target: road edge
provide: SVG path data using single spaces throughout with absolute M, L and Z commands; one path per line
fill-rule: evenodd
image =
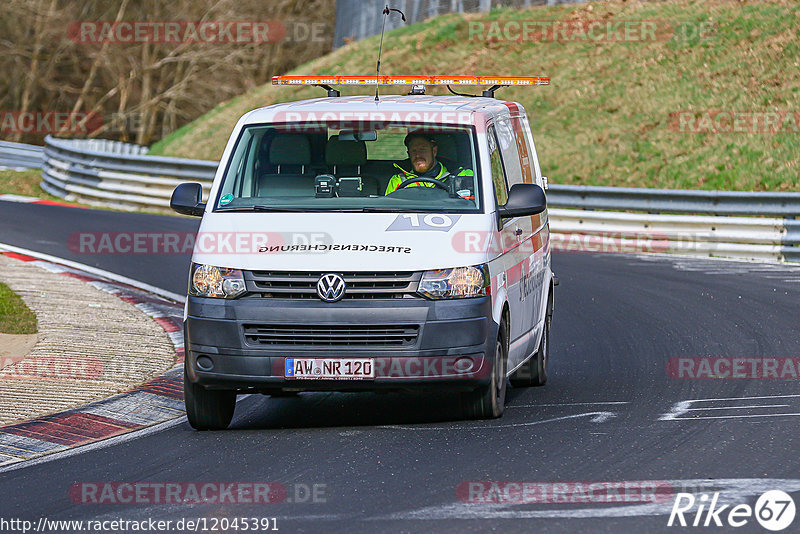
M 0 473 L 57 459 L 136 438 L 185 421 L 183 398 L 183 306 L 179 304 L 184 298 L 137 281 L 75 262 L 0 243 L 0 252 L 13 258 L 34 263 L 48 271 L 72 277 L 112 294 L 136 307 L 165 330 L 175 349 L 177 363 L 167 371 L 128 391 L 60 412 L 0 427 Z

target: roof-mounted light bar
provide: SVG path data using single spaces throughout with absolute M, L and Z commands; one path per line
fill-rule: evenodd
M 424 75 L 420 76 L 273 76 L 272 85 L 306 85 L 319 86 L 328 90 L 329 96 L 339 96 L 337 91 L 330 87 L 334 85 L 422 85 L 489 85 L 493 87 L 484 92 L 484 96 L 493 96 L 494 90 L 504 86 L 530 86 L 549 85 L 551 78 L 540 76 L 508 76 L 504 77 L 492 76 L 453 76 Z
M 507 77 L 485 76 L 339 76 L 315 77 L 311 76 L 273 76 L 272 85 L 376 85 L 408 85 L 501 85 L 508 86 L 541 85 L 549 85 L 550 78 L 537 76 L 531 77 L 523 76 Z

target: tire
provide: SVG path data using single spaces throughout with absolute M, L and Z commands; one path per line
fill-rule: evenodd
M 503 413 L 507 388 L 507 380 L 506 375 L 508 347 L 507 323 L 503 322 L 500 326 L 498 333 L 489 384 L 467 393 L 463 394 L 464 413 L 467 418 L 474 419 L 488 419 L 501 417 Z
M 232 391 L 226 391 L 208 390 L 198 384 L 191 383 L 184 373 L 184 398 L 187 418 L 191 426 L 197 430 L 222 430 L 227 428 L 231 421 L 234 413 L 236 400 L 236 393 Z
M 545 320 L 543 333 L 541 339 L 537 352 L 511 375 L 510 380 L 513 387 L 528 387 L 532 386 L 537 387 L 545 385 L 547 378 L 547 370 L 549 358 L 549 335 L 551 320 L 551 316 L 547 315 Z
M 278 390 L 278 391 L 269 392 L 269 396 L 275 398 L 291 398 L 299 396 L 299 392 L 295 391 L 282 391 Z

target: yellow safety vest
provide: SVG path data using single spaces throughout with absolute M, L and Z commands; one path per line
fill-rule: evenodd
M 386 188 L 385 195 L 387 195 L 395 191 L 402 182 L 410 178 L 419 178 L 417 174 L 405 170 L 396 163 L 393 166 L 402 171 L 392 176 Z M 439 161 L 440 171 L 434 179 L 441 180 L 448 172 L 445 166 Z M 408 187 L 424 186 L 431 187 L 435 187 L 435 185 L 427 182 L 417 182 L 409 185 Z M 472 176 L 473 174 L 471 169 L 464 169 L 457 176 Z

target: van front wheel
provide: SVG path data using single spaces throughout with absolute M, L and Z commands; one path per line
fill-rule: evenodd
M 235 410 L 236 394 L 232 391 L 224 391 L 208 390 L 198 384 L 192 383 L 184 376 L 184 396 L 187 418 L 191 426 L 197 430 L 222 430 L 228 427 L 232 419 Z
M 484 419 L 497 418 L 503 415 L 507 386 L 507 379 L 506 375 L 508 346 L 507 328 L 504 321 L 499 328 L 489 384 L 476 390 L 464 394 L 463 400 L 465 416 L 472 419 Z

